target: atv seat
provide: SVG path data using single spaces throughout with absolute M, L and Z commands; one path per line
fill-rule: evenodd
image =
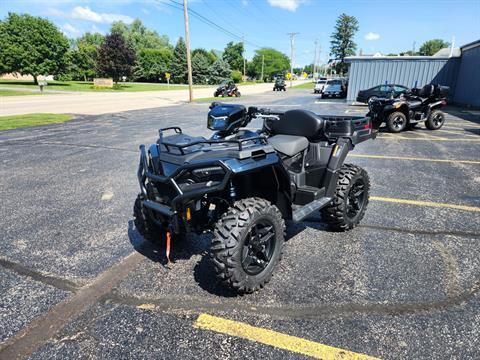
M 285 135 L 279 134 L 281 135 L 276 135 L 268 139 L 268 143 L 277 151 L 288 156 L 293 156 L 305 150 L 309 146 L 309 142 L 306 137 L 300 136 Z
M 287 135 L 306 138 L 310 141 L 316 141 L 326 139 L 323 131 L 325 120 L 311 111 L 294 109 L 296 110 L 287 110 L 280 118 L 279 120 L 271 123 L 271 133 L 275 135 Z

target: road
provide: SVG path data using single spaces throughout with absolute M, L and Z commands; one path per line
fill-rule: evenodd
M 59 114 L 68 113 L 88 115 L 95 115 L 120 112 L 134 110 L 154 108 L 176 105 L 188 101 L 188 89 L 180 90 L 156 91 L 128 92 L 73 92 L 61 94 L 57 94 L 49 93 L 48 96 L 10 96 L 0 98 L 0 116 L 15 115 L 33 113 L 54 113 Z M 253 95 L 263 93 L 272 89 L 273 84 L 268 83 L 262 84 L 239 86 L 242 95 Z M 213 97 L 214 87 L 207 87 L 205 88 L 194 88 L 194 98 L 198 99 L 201 98 Z M 294 85 L 303 83 L 303 81 L 295 81 Z
M 49 359 L 53 358 L 150 359 L 268 359 L 345 358 L 418 359 L 476 359 L 480 357 L 480 156 L 480 115 L 455 108 L 448 109 L 447 123 L 441 131 L 431 132 L 422 127 L 396 135 L 381 132 L 376 140 L 360 144 L 346 160 L 364 167 L 370 174 L 372 198 L 361 226 L 347 233 L 329 233 L 318 214 L 288 228 L 284 256 L 271 281 L 260 293 L 238 297 L 224 290 L 215 280 L 208 255 L 210 235 L 190 236 L 183 243 L 173 244 L 174 265 L 164 268 L 164 250 L 145 243 L 132 224 L 132 205 L 138 189 L 135 173 L 138 161 L 138 144 L 155 142 L 158 128 L 175 125 L 194 135 L 207 135 L 206 122 L 207 102 L 100 115 L 80 115 L 69 123 L 0 132 L 0 145 L 2 202 L 0 256 L 0 358 Z M 304 89 L 252 96 L 243 99 L 249 104 L 281 109 L 304 108 L 324 114 L 365 114 L 365 107 L 353 107 L 336 100 L 320 100 Z

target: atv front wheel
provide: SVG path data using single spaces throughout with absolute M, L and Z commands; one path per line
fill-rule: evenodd
M 240 95 L 242 94 L 238 91 L 237 91 L 235 96 L 238 97 L 242 96 Z
M 135 226 L 138 231 L 144 238 L 146 240 L 153 243 L 161 243 L 165 240 L 166 236 L 166 231 L 152 221 L 145 211 L 145 209 L 142 204 L 143 199 L 141 195 L 139 194 L 136 199 L 134 205 L 134 222 Z
M 357 226 L 364 216 L 369 200 L 369 196 L 370 182 L 369 177 L 366 171 L 360 167 L 350 164 L 344 164 L 340 170 L 334 197 L 333 202 L 329 205 L 321 210 L 322 218 L 329 226 L 332 230 L 339 231 L 344 231 L 349 230 Z
M 236 201 L 219 220 L 216 225 L 211 247 L 211 255 L 217 275 L 225 285 L 239 293 L 251 293 L 263 287 L 271 278 L 275 267 L 281 258 L 284 240 L 285 224 L 279 209 L 266 200 L 259 198 L 250 198 Z
M 429 115 L 427 121 L 425 121 L 425 126 L 430 130 L 436 130 L 440 129 L 443 125 L 445 121 L 445 114 L 440 110 L 433 110 Z
M 387 128 L 390 132 L 394 133 L 398 133 L 402 131 L 406 128 L 407 124 L 407 119 L 405 115 L 401 112 L 392 112 L 388 117 L 386 122 Z

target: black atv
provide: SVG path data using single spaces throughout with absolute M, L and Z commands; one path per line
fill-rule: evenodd
M 240 91 L 236 85 L 233 80 L 224 80 L 217 88 L 214 93 L 214 97 L 222 96 L 223 97 L 240 97 L 241 95 Z
M 263 287 L 270 279 L 274 269 L 281 257 L 285 234 L 285 220 L 300 221 L 320 210 L 323 219 L 333 230 L 344 231 L 354 228 L 363 217 L 369 200 L 370 181 L 366 171 L 357 166 L 343 163 L 347 155 L 358 143 L 376 137 L 369 118 L 320 116 L 312 112 L 298 109 L 284 112 L 277 112 L 234 104 L 212 103 L 208 116 L 208 128 L 217 132 L 209 139 L 185 135 L 179 127 L 160 128 L 158 141 L 147 149 L 140 145 L 140 161 L 137 175 L 141 190 L 135 202 L 134 215 L 136 228 L 147 239 L 153 241 L 166 241 L 167 259 L 171 241 L 188 232 L 213 231 L 211 257 L 218 276 L 224 284 L 239 293 L 250 293 Z M 242 129 L 254 118 L 263 118 L 263 129 L 256 131 Z
M 275 81 L 273 89 L 273 91 L 286 91 L 286 83 L 284 79 L 282 78 L 277 78 Z
M 388 130 L 393 133 L 401 132 L 407 128 L 416 126 L 420 122 L 424 122 L 428 130 L 436 130 L 441 128 L 445 121 L 445 114 L 440 109 L 447 105 L 446 98 L 448 94 L 449 88 L 444 86 L 434 85 L 427 85 L 420 89 L 414 89 L 397 97 L 391 96 L 387 98 L 376 98 L 368 102 L 369 112 L 367 116 L 371 117 L 374 128 L 378 129 L 384 122 Z

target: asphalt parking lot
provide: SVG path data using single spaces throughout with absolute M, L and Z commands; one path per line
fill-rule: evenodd
M 2 208 L 0 254 L 0 359 L 27 357 L 34 359 L 68 358 L 265 359 L 337 358 L 426 359 L 479 359 L 480 349 L 480 112 L 448 107 L 446 125 L 437 132 L 420 127 L 397 135 L 381 131 L 377 139 L 359 145 L 347 160 L 365 168 L 371 177 L 371 201 L 361 226 L 347 233 L 331 233 L 325 228 L 318 214 L 299 224 L 289 224 L 283 259 L 265 290 L 239 298 L 219 287 L 208 258 L 210 236 L 189 236 L 184 243 L 173 245 L 174 264 L 165 269 L 163 250 L 146 244 L 133 226 L 132 205 L 138 191 L 136 176 L 138 144 L 155 142 L 158 128 L 176 125 L 195 135 L 207 135 L 206 122 L 207 103 L 198 103 L 96 116 L 81 116 L 65 124 L 0 132 Z M 240 98 L 242 103 L 281 109 L 306 108 L 321 114 L 366 114 L 366 107 L 350 106 L 339 100 L 321 100 L 306 90 L 290 90 L 285 93 L 271 93 Z

